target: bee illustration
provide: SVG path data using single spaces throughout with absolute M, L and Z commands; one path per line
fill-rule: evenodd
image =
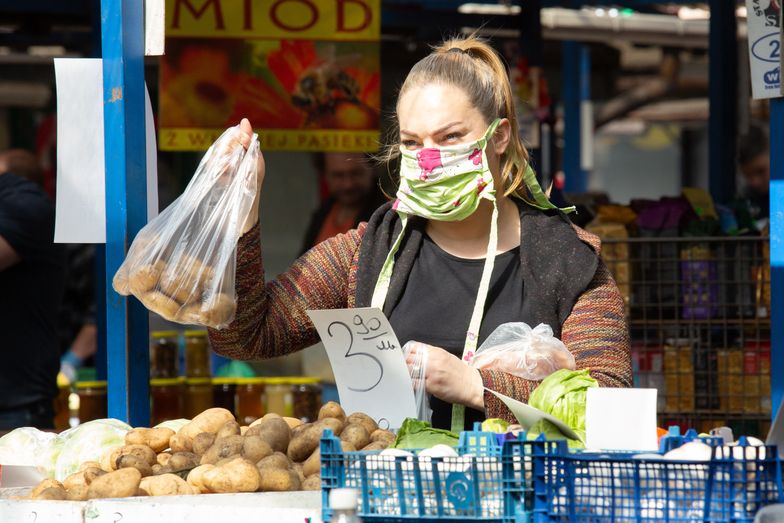
M 344 102 L 359 104 L 360 86 L 356 80 L 344 70 L 344 65 L 354 62 L 358 57 L 354 55 L 335 57 L 335 47 L 330 47 L 321 61 L 303 72 L 297 81 L 291 100 L 293 105 L 306 111 L 311 119 L 317 118 L 321 115 L 333 113 L 337 104 Z

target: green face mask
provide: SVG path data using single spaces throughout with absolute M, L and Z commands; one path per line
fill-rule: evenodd
M 466 338 L 463 355 L 465 361 L 470 362 L 477 346 L 479 332 L 497 248 L 497 230 L 498 214 L 493 176 L 489 168 L 486 155 L 486 146 L 500 123 L 500 119 L 495 119 L 480 140 L 471 143 L 439 148 L 426 148 L 413 152 L 401 147 L 400 184 L 393 207 L 401 216 L 402 228 L 385 261 L 378 279 L 371 302 L 371 306 L 383 309 L 394 267 L 394 260 L 405 232 L 409 216 L 419 216 L 429 220 L 448 221 L 459 221 L 468 217 L 476 211 L 483 198 L 493 202 L 493 209 L 487 253 L 476 301 Z M 547 199 L 540 187 L 530 165 L 525 172 L 525 183 L 534 200 L 531 204 L 539 209 L 555 209 L 554 205 Z M 452 430 L 458 433 L 464 429 L 464 405 L 453 405 Z

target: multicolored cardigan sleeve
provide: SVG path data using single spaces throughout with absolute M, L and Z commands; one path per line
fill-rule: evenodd
M 232 359 L 250 360 L 275 357 L 300 350 L 320 341 L 315 328 L 307 315 L 306 310 L 341 308 L 349 307 L 350 277 L 357 258 L 362 235 L 366 225 L 361 223 L 359 228 L 337 236 L 319 244 L 296 260 L 288 270 L 271 281 L 265 282 L 260 243 L 260 234 L 258 224 L 239 240 L 237 248 L 237 265 L 235 286 L 237 297 L 237 310 L 235 320 L 223 330 L 208 329 L 210 341 L 214 351 Z
M 562 341 L 575 357 L 577 370 L 590 369 L 590 374 L 604 387 L 632 387 L 632 372 L 629 336 L 623 301 L 617 286 L 606 266 L 601 260 L 592 281 L 578 299 L 562 327 Z M 497 391 L 520 401 L 527 402 L 529 395 L 539 382 L 523 379 L 500 371 L 480 370 L 486 388 Z M 485 396 L 485 407 L 487 418 L 501 418 L 514 423 L 514 417 L 506 406 L 495 396 L 486 391 Z M 596 236 L 576 228 L 578 235 L 599 250 L 599 241 Z

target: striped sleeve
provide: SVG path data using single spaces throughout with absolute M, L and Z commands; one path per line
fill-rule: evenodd
M 562 340 L 575 357 L 577 369 L 590 369 L 590 374 L 604 387 L 630 387 L 632 383 L 632 370 L 628 327 L 625 318 L 623 301 L 616 284 L 604 263 L 600 261 L 595 275 L 590 285 L 580 297 L 562 327 Z M 526 403 L 531 392 L 540 382 L 522 379 L 500 371 L 480 370 L 486 389 L 494 390 Z M 485 408 L 487 417 L 500 418 L 515 422 L 514 417 L 505 405 L 489 392 L 485 392 Z
M 305 311 L 313 309 L 344 308 L 348 306 L 349 274 L 357 254 L 366 225 L 362 224 L 358 228 L 320 243 L 297 259 L 288 270 L 273 280 L 265 283 L 258 224 L 238 241 L 236 280 L 237 310 L 235 320 L 222 330 L 208 329 L 210 341 L 215 352 L 229 358 L 245 360 L 271 358 L 300 350 L 317 342 L 318 334 Z

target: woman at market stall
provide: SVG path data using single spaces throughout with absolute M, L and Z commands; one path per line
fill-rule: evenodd
M 237 317 L 228 328 L 208 331 L 215 352 L 236 359 L 269 358 L 296 351 L 318 342 L 318 335 L 305 310 L 381 306 L 401 342 L 416 341 L 415 351 L 427 352 L 426 389 L 430 395 L 434 427 L 456 429 L 455 419 L 469 428 L 473 421 L 494 417 L 515 420 L 506 407 L 485 389 L 494 390 L 524 402 L 537 383 L 493 369 L 478 370 L 468 365 L 476 347 L 499 325 L 508 322 L 547 323 L 575 357 L 577 370 L 587 368 L 601 386 L 630 387 L 632 372 L 622 297 L 599 255 L 599 238 L 571 225 L 567 217 L 546 200 L 528 164 L 528 154 L 520 138 L 511 87 L 502 61 L 490 46 L 476 37 L 446 40 L 412 68 L 400 90 L 397 105 L 398 142 L 391 146 L 390 156 L 401 155 L 400 184 L 395 200 L 379 208 L 366 225 L 321 243 L 300 257 L 287 271 L 265 284 L 256 204 L 237 246 Z M 247 148 L 252 131 L 248 121 L 243 119 L 241 143 Z M 260 162 L 259 188 L 266 172 Z

